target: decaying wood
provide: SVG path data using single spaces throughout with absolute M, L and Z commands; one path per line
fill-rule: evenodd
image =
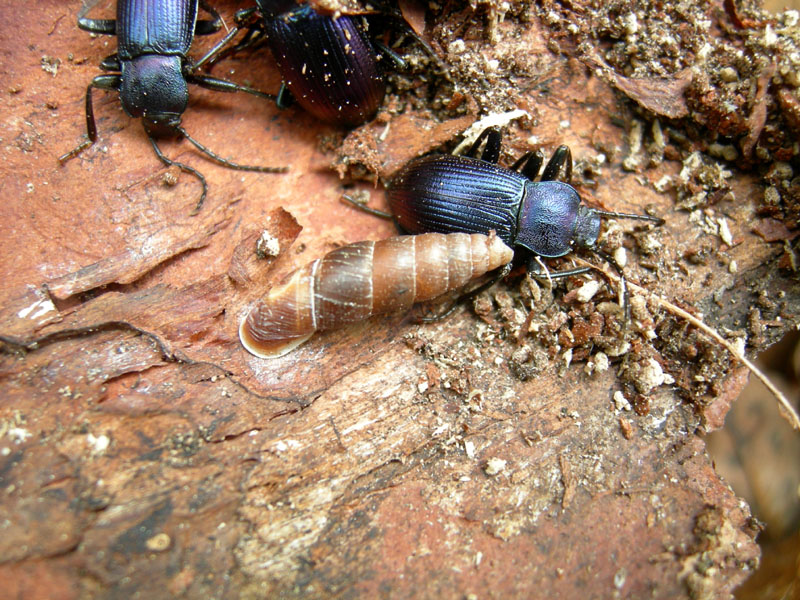
M 281 276 L 342 244 L 394 235 L 393 227 L 340 203 L 344 175 L 389 174 L 411 156 L 451 142 L 480 113 L 519 107 L 531 116 L 510 126 L 504 162 L 534 147 L 568 143 L 579 160 L 578 186 L 595 206 L 631 213 L 650 207 L 667 222 L 656 231 L 610 232 L 603 243 L 625 248 L 629 278 L 709 321 L 729 336 L 746 335 L 751 352 L 798 323 L 791 231 L 775 214 L 755 214 L 765 188 L 753 174 L 691 158 L 691 145 L 654 148 L 656 121 L 595 74 L 584 45 L 573 44 L 558 19 L 571 10 L 576 21 L 590 9 L 575 3 L 499 18 L 498 7 L 434 15 L 427 34 L 453 67 L 452 107 L 421 83 L 397 87 L 377 121 L 349 135 L 254 98 L 194 90 L 184 127 L 218 152 L 245 163 L 291 164 L 285 176 L 231 172 L 204 161 L 185 142 L 164 142 L 164 153 L 205 172 L 210 193 L 200 216 L 189 217 L 197 197 L 196 181 L 184 175 L 170 188 L 139 124 L 125 117 L 114 94 L 95 95 L 100 141 L 63 168 L 55 160 L 83 134 L 83 92 L 114 41 L 79 32 L 73 21 L 81 3 L 3 3 L 2 165 L 3 290 L 0 316 L 0 597 L 51 598 L 114 597 L 398 597 L 726 597 L 758 564 L 757 522 L 711 467 L 700 433 L 720 425 L 747 378 L 744 371 L 685 324 L 646 305 L 636 304 L 627 353 L 612 355 L 613 291 L 602 288 L 597 302 L 580 301 L 580 280 L 537 298 L 520 296 L 518 280 L 501 286 L 444 321 L 424 326 L 398 315 L 318 335 L 296 351 L 274 362 L 252 357 L 239 346 L 236 327 L 243 313 Z M 245 52 L 218 65 L 216 73 L 274 92 L 280 81 L 267 56 Z M 670 89 L 672 117 L 713 105 L 710 93 L 683 105 L 682 80 Z M 615 85 L 647 109 L 656 105 L 632 97 L 654 89 L 618 73 Z M 743 139 L 765 124 L 749 111 L 733 124 Z M 704 175 L 679 179 L 690 160 Z M 611 357 L 610 369 L 600 368 L 600 347 Z M 98 18 L 113 14 L 107 1 L 96 8 Z M 483 40 L 484 26 L 498 41 L 493 47 Z M 260 239 L 275 252 L 255 254 Z M 425 117 L 438 120 L 429 130 L 418 127 Z M 692 127 L 715 119 L 708 111 Z M 752 88 L 771 99 L 772 88 Z

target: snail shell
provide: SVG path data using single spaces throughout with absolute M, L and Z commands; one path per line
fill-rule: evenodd
M 289 275 L 285 281 L 271 288 L 242 321 L 239 330 L 241 342 L 250 353 L 263 358 L 272 358 L 284 355 L 308 339 L 316 331 L 335 329 L 376 315 L 409 310 L 414 303 L 433 299 L 447 292 L 459 289 L 470 281 L 510 262 L 514 252 L 495 235 L 456 233 L 447 234 L 427 233 L 413 236 L 400 236 L 378 241 L 360 242 L 341 247 Z

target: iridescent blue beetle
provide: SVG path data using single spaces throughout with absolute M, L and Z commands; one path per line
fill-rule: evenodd
M 378 62 L 378 56 L 361 25 L 361 17 L 342 15 L 336 18 L 320 14 L 306 4 L 300 5 L 281 6 L 281 2 L 257 0 L 259 9 L 264 17 L 263 26 L 267 41 L 283 78 L 277 102 L 282 109 L 294 98 L 301 107 L 322 121 L 342 126 L 356 126 L 372 118 L 382 103 L 386 87 Z
M 663 220 L 652 216 L 603 211 L 583 205 L 579 194 L 570 184 L 556 180 L 563 168 L 566 180 L 571 178 L 573 165 L 569 147 L 559 146 L 536 181 L 544 161 L 541 152 L 528 152 L 509 168 L 498 167 L 501 139 L 499 130 L 484 130 L 464 156 L 432 155 L 419 158 L 406 165 L 392 181 L 387 194 L 390 214 L 361 206 L 364 210 L 386 218 L 393 218 L 403 232 L 414 234 L 430 232 L 447 233 L 457 232 L 489 234 L 492 230 L 507 245 L 515 250 L 515 261 L 524 262 L 531 274 L 538 277 L 556 278 L 586 273 L 591 267 L 579 267 L 567 270 L 544 273 L 539 258 L 555 258 L 564 256 L 577 248 L 589 249 L 611 265 L 621 276 L 623 295 L 627 296 L 622 270 L 615 259 L 597 248 L 602 217 L 630 218 L 662 224 Z M 496 278 L 467 295 L 473 295 L 491 285 L 510 271 L 510 265 Z M 485 139 L 486 145 L 480 158 L 474 157 Z
M 364 24 L 366 15 L 329 15 L 318 12 L 308 4 L 298 4 L 291 0 L 255 0 L 257 6 L 236 12 L 236 26 L 201 62 L 213 63 L 223 54 L 229 51 L 226 47 L 240 29 L 247 28 L 247 35 L 232 48 L 236 50 L 263 44 L 269 46 L 283 79 L 276 101 L 280 108 L 287 108 L 293 99 L 305 110 L 322 121 L 335 125 L 349 127 L 360 125 L 373 117 L 379 108 L 385 95 L 386 87 L 380 62 L 383 54 L 402 66 L 403 61 L 389 49 L 367 36 Z M 381 15 L 405 30 L 438 62 L 429 46 L 403 23 L 402 18 L 393 13 L 368 13 Z
M 406 165 L 394 179 L 388 191 L 388 200 L 391 212 L 398 225 L 407 233 L 448 232 L 488 233 L 491 229 L 524 260 L 532 273 L 539 273 L 536 257 L 553 258 L 564 256 L 576 248 L 588 248 L 619 270 L 616 260 L 596 248 L 602 217 L 629 218 L 661 223 L 661 219 L 650 216 L 603 211 L 584 206 L 577 191 L 570 184 L 556 180 L 563 167 L 565 180 L 571 179 L 572 159 L 569 147 L 559 146 L 545 167 L 539 181 L 534 181 L 543 165 L 543 156 L 540 152 L 524 154 L 511 168 L 498 167 L 501 137 L 496 129 L 488 129 L 483 132 L 464 156 L 435 155 L 419 158 Z M 549 277 L 561 277 L 587 272 L 589 267 L 551 273 Z M 485 138 L 486 145 L 480 159 L 474 156 Z
M 241 91 L 263 97 L 271 97 L 256 90 L 225 80 L 196 73 L 188 53 L 195 35 L 208 35 L 219 30 L 221 23 L 219 15 L 202 1 L 203 7 L 214 20 L 198 20 L 198 0 L 119 0 L 117 4 L 117 19 L 86 19 L 86 13 L 94 5 L 88 2 L 78 14 L 78 27 L 91 33 L 117 36 L 117 52 L 105 58 L 100 65 L 101 70 L 111 72 L 96 76 L 87 87 L 85 98 L 87 138 L 75 148 L 58 158 L 62 164 L 77 155 L 97 141 L 97 131 L 92 102 L 92 88 L 118 92 L 124 111 L 133 118 L 141 118 L 146 133 L 158 158 L 167 165 L 174 165 L 198 178 L 202 186 L 202 193 L 194 211 L 199 210 L 207 194 L 207 185 L 204 176 L 194 168 L 165 157 L 158 146 L 155 138 L 183 136 L 204 154 L 222 165 L 232 169 L 271 173 L 287 171 L 286 167 L 273 167 L 241 165 L 217 155 L 189 135 L 181 126 L 181 118 L 189 103 L 188 83 L 218 91 L 230 92 Z

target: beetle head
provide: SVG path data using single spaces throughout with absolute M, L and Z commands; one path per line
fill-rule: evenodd
M 161 113 L 157 114 L 145 114 L 142 122 L 145 130 L 148 136 L 159 138 L 176 136 L 178 132 L 177 129 L 181 123 L 181 115 L 172 113 Z
M 599 235 L 601 220 L 601 215 L 595 210 L 580 204 L 577 210 L 577 217 L 575 223 L 574 235 L 573 239 L 576 246 L 592 249 L 596 246 Z
M 144 55 L 122 63 L 122 84 L 120 90 L 120 98 L 125 111 L 130 117 L 143 118 L 143 123 L 148 135 L 159 137 L 173 136 L 177 133 L 176 129 L 188 104 L 188 86 L 182 71 L 181 56 Z

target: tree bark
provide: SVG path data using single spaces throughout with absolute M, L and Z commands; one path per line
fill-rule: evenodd
M 511 277 L 440 323 L 422 324 L 400 314 L 321 334 L 279 360 L 260 360 L 241 349 L 236 329 L 247 308 L 284 274 L 342 244 L 396 234 L 392 226 L 339 202 L 346 185 L 335 173 L 383 181 L 412 157 L 447 146 L 482 113 L 522 108 L 530 117 L 509 124 L 503 164 L 533 147 L 569 144 L 577 160 L 575 184 L 588 203 L 609 210 L 641 213 L 648 207 L 667 222 L 655 229 L 621 221 L 604 236 L 602 247 L 626 249 L 628 278 L 690 310 L 755 352 L 797 325 L 797 279 L 789 270 L 793 232 L 781 221 L 791 210 L 763 215 L 764 186 L 747 155 L 784 106 L 764 75 L 754 72 L 743 129 L 730 130 L 740 156 L 734 163 L 712 158 L 714 84 L 697 100 L 702 68 L 644 77 L 615 68 L 608 40 L 593 39 L 586 24 L 601 11 L 589 3 L 513 7 L 504 21 L 496 4 L 444 9 L 430 16 L 424 35 L 451 69 L 451 83 L 423 68 L 390 76 L 392 91 L 378 120 L 347 134 L 293 108 L 283 111 L 257 98 L 193 89 L 183 127 L 214 150 L 241 163 L 290 166 L 286 175 L 233 172 L 204 160 L 184 141 L 161 142 L 164 153 L 205 173 L 210 193 L 199 216 L 190 216 L 200 191 L 196 180 L 159 164 L 139 123 L 125 116 L 115 93 L 95 92 L 99 142 L 61 167 L 55 158 L 76 145 L 84 129 L 83 94 L 102 57 L 116 50 L 114 37 L 91 37 L 76 28 L 77 2 L 5 3 L 0 31 L 3 53 L 2 271 L 6 274 L 0 313 L 0 557 L 1 597 L 49 598 L 118 597 L 422 597 L 725 598 L 758 565 L 757 521 L 715 472 L 704 450 L 703 432 L 717 427 L 748 378 L 735 359 L 681 321 L 634 296 L 632 322 L 625 326 L 614 289 L 604 283 L 595 299 L 579 300 L 580 277 L 554 288 Z M 276 92 L 281 78 L 266 51 L 244 51 L 218 64 L 213 74 Z M 710 43 L 736 43 L 737 31 L 721 5 L 704 6 Z M 278 256 L 257 259 L 255 241 L 265 232 L 279 244 Z M 699 161 L 687 182 L 679 177 L 695 150 Z M 361 182 L 375 206 L 384 206 L 381 190 Z M 91 16 L 111 18 L 114 9 L 106 1 Z M 214 42 L 198 38 L 194 56 Z M 218 7 L 229 22 L 236 6 Z

